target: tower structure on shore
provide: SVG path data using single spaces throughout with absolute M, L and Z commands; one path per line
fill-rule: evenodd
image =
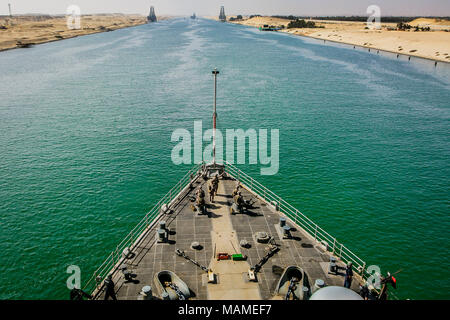
M 156 19 L 155 11 L 153 6 L 150 7 L 150 12 L 147 18 L 147 22 L 157 22 L 157 17 Z
M 225 13 L 224 6 L 221 6 L 220 10 L 219 19 L 220 21 L 224 22 L 226 21 L 226 17 Z
M 9 14 L 10 18 L 12 18 L 11 4 L 9 3 L 8 2 Z

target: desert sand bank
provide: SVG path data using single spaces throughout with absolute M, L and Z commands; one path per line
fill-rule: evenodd
M 105 14 L 103 15 L 83 15 L 81 18 L 81 29 L 76 30 L 72 30 L 67 27 L 67 20 L 65 16 L 58 16 L 32 15 L 8 17 L 0 17 L 0 51 L 12 49 L 29 45 L 50 42 L 95 33 L 111 31 L 118 29 L 146 24 L 146 16 L 136 15 L 112 14 Z M 158 17 L 160 21 L 169 17 Z
M 365 29 L 367 23 L 357 22 L 313 20 L 317 26 L 321 26 L 324 28 L 300 28 L 284 29 L 279 31 L 301 36 L 305 36 L 327 41 L 331 41 L 401 54 L 440 61 L 450 62 L 450 33 L 443 30 L 450 30 L 450 21 L 420 18 L 409 23 L 412 25 L 418 25 L 422 27 L 430 26 L 432 31 L 426 32 L 420 31 L 416 32 L 412 31 L 396 31 L 396 23 L 382 23 L 382 30 L 371 30 Z M 245 19 L 231 22 L 254 27 L 259 27 L 263 25 L 287 26 L 290 20 L 270 17 L 254 17 L 250 19 Z

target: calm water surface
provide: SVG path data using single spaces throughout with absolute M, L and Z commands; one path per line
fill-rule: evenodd
M 171 133 L 177 128 L 193 129 L 194 119 L 210 123 L 212 95 L 211 68 L 219 68 L 219 127 L 280 129 L 280 170 L 276 176 L 259 176 L 259 166 L 240 166 L 302 211 L 370 264 L 379 264 L 383 272 L 399 270 L 397 295 L 402 298 L 447 298 L 450 290 L 449 266 L 450 91 L 450 67 L 419 59 L 372 53 L 350 47 L 276 33 L 266 33 L 250 28 L 204 20 L 194 21 L 179 19 L 0 53 L 0 283 L 0 299 L 67 299 L 68 291 L 65 286 L 67 265 L 81 266 L 83 282 L 163 194 L 173 186 L 190 166 L 174 166 L 171 161 Z

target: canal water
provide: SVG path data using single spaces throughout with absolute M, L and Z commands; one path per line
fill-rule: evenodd
M 383 273 L 397 271 L 398 288 L 395 293 L 400 299 L 448 298 L 450 283 L 448 274 L 450 213 L 450 67 L 440 62 L 436 68 L 432 61 L 403 57 L 305 38 L 201 19 L 196 21 L 181 18 L 111 32 L 92 35 L 0 53 L 0 281 L 0 299 L 68 299 L 66 270 L 69 265 L 79 265 L 83 283 L 148 210 L 183 176 L 190 166 L 173 164 L 171 135 L 176 128 L 184 128 L 192 132 L 194 121 L 203 120 L 204 129 L 211 127 L 213 87 L 211 69 L 219 68 L 218 128 L 279 129 L 279 172 L 274 176 L 260 176 L 260 164 L 238 166 L 291 203 L 369 264 L 379 265 Z

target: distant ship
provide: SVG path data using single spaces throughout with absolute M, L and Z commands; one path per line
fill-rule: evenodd
M 196 15 L 194 12 L 193 15 L 192 14 L 191 19 L 196 19 Z
M 277 31 L 282 29 L 283 28 L 271 25 L 262 25 L 264 26 L 260 26 L 259 29 L 261 31 Z
M 91 299 L 103 299 L 112 295 L 118 299 L 159 300 L 209 299 L 214 300 L 228 299 L 323 300 L 362 300 L 361 291 L 371 300 L 388 298 L 388 284 L 396 288 L 396 279 L 388 273 L 386 277 L 381 277 L 380 287 L 374 287 L 369 279 L 372 275 L 368 264 L 296 208 L 230 163 L 215 160 L 215 137 L 213 137 L 213 162 L 196 164 L 143 218 L 94 272 L 83 288 Z M 216 92 L 218 71 L 214 68 L 214 105 L 212 119 L 213 129 L 216 130 Z M 346 268 L 353 271 L 353 280 L 348 288 L 344 287 L 344 276 Z M 218 193 L 206 200 L 205 195 L 209 192 Z M 276 288 L 275 293 L 269 288 Z
M 157 22 L 157 18 L 155 14 L 155 11 L 153 6 L 150 7 L 150 12 L 147 18 L 147 23 L 153 22 Z
M 226 17 L 225 13 L 224 6 L 221 6 L 220 10 L 219 19 L 220 21 L 225 22 L 226 22 Z

